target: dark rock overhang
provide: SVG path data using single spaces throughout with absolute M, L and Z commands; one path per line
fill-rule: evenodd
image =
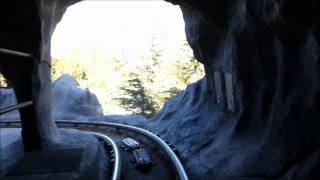
M 214 160 L 231 160 L 222 165 L 213 161 L 208 170 L 218 168 L 219 172 L 214 174 L 218 177 L 235 177 L 242 173 L 246 177 L 253 173 L 266 177 L 279 177 L 291 171 L 292 164 L 296 164 L 308 157 L 317 157 L 308 164 L 318 164 L 320 118 L 320 54 L 319 50 L 320 34 L 320 3 L 316 0 L 305 1 L 273 0 L 248 1 L 250 0 L 230 1 L 189 0 L 181 1 L 169 1 L 181 5 L 186 25 L 186 33 L 188 41 L 197 59 L 204 64 L 206 71 L 206 78 L 200 86 L 195 86 L 195 92 L 188 104 L 183 104 L 185 108 L 195 110 L 195 105 L 201 108 L 192 121 L 201 124 L 200 120 L 209 119 L 210 124 L 219 125 L 213 130 L 208 129 L 211 139 L 204 147 L 212 147 L 217 156 L 212 155 Z M 0 8 L 2 17 L 7 17 L 0 29 L 0 47 L 13 49 L 33 54 L 33 59 L 30 64 L 7 55 L 0 55 L 0 70 L 6 77 L 12 81 L 19 101 L 32 100 L 36 103 L 31 107 L 20 112 L 23 122 L 23 134 L 26 151 L 30 151 L 41 148 L 45 148 L 47 143 L 52 143 L 57 135 L 55 126 L 51 119 L 50 46 L 50 39 L 56 25 L 61 19 L 66 8 L 79 1 L 45 1 L 16 1 L 3 2 Z M 165 111 L 154 119 L 165 129 L 181 128 L 187 125 L 188 118 L 177 112 L 175 119 L 184 119 L 174 125 L 161 121 L 170 119 Z M 244 152 L 241 157 L 248 158 L 239 163 L 242 167 L 236 167 L 231 164 L 233 158 L 239 157 L 239 152 L 234 149 Z M 259 157 L 264 157 L 273 161 L 269 164 L 264 160 L 266 167 L 259 164 Z M 274 166 L 273 171 L 265 176 L 265 169 Z M 234 108 L 229 108 L 230 96 L 234 103 Z M 304 170 L 310 174 L 315 165 Z M 261 148 L 245 149 L 250 145 Z M 167 135 L 172 138 L 174 134 L 166 131 Z M 234 171 L 228 171 L 232 165 Z

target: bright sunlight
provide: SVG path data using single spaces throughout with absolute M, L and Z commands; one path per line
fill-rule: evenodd
M 180 8 L 163 1 L 86 1 L 74 5 L 68 8 L 63 18 L 57 27 L 52 37 L 52 76 L 54 80 L 58 78 L 64 73 L 72 74 L 78 81 L 81 87 L 87 88 L 97 96 L 106 114 L 138 114 L 150 117 L 160 109 L 166 101 L 185 89 L 188 84 L 196 81 L 203 77 L 203 68 L 193 57 L 192 51 L 186 41 L 183 18 Z

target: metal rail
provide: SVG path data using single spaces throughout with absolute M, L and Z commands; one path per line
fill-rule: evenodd
M 182 180 L 188 180 L 188 178 L 187 174 L 184 169 L 182 164 L 179 159 L 170 147 L 161 138 L 150 132 L 141 128 L 136 127 L 122 124 L 105 122 L 81 122 L 77 121 L 57 120 L 59 121 L 54 121 L 58 124 L 70 124 L 76 126 L 80 125 L 93 126 L 97 127 L 100 126 L 110 127 L 118 129 L 123 129 L 134 132 L 140 134 L 141 134 L 153 140 L 156 144 L 160 146 L 168 156 L 173 163 L 175 169 L 178 174 L 179 178 Z M 22 123 L 19 121 L 6 121 L 8 122 L 3 121 L 5 122 L 0 122 L 0 124 L 8 124 L 6 125 L 13 123 Z
M 96 136 L 100 137 L 107 141 L 111 144 L 112 148 L 115 158 L 114 164 L 112 178 L 110 179 L 115 180 L 120 180 L 121 170 L 121 163 L 120 152 L 118 147 L 114 141 L 109 137 L 100 133 L 92 132 L 90 133 Z
M 1 54 L 5 54 L 13 56 L 21 57 L 26 58 L 32 58 L 32 55 L 24 52 L 20 52 L 18 51 L 12 50 L 1 48 L 0 47 L 0 52 Z
M 24 108 L 33 104 L 33 103 L 32 101 L 28 101 L 26 102 L 20 103 L 16 105 L 9 106 L 2 109 L 0 109 L 0 115 L 16 110 L 23 108 Z

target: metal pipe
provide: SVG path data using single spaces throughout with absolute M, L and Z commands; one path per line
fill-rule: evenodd
M 33 103 L 32 101 L 28 101 L 26 102 L 20 103 L 16 105 L 6 107 L 2 109 L 0 109 L 0 115 L 16 110 L 23 108 L 24 108 L 33 104 Z
M 6 49 L 2 48 L 0 48 L 0 52 L 1 54 L 5 54 L 19 57 L 27 58 L 31 58 L 33 56 L 30 54 L 26 53 L 13 50 Z

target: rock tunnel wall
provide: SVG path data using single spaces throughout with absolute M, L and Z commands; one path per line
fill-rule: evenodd
M 165 105 L 164 109 L 147 125 L 155 129 L 176 145 L 191 177 L 195 179 L 319 179 L 320 131 L 320 64 L 319 60 L 320 16 L 320 3 L 316 0 L 261 0 L 257 1 L 245 0 L 210 1 L 206 0 L 172 0 L 172 3 L 181 5 L 186 25 L 186 33 L 189 44 L 193 48 L 195 57 L 205 65 L 206 77 L 202 80 L 189 86 L 187 90 Z M 36 137 L 41 136 L 38 144 L 49 139 L 53 140 L 55 133 L 46 133 L 55 130 L 50 119 L 50 98 L 44 95 L 50 95 L 49 81 L 50 65 L 50 36 L 67 7 L 77 2 L 64 0 L 47 1 L 43 0 L 19 2 L 15 0 L 11 7 L 26 10 L 22 14 L 31 16 L 17 17 L 15 21 L 8 21 L 1 28 L 1 48 L 11 41 L 12 48 L 36 54 L 32 67 L 22 66 L 18 69 L 28 74 L 29 79 L 25 81 L 17 80 L 10 74 L 16 67 L 8 67 L 1 62 L 0 68 L 1 72 L 9 70 L 7 76 L 17 83 L 16 92 L 22 91 L 19 82 L 31 82 L 29 94 L 17 93 L 17 97 L 32 97 L 36 103 L 30 110 L 36 112 L 21 119 L 26 122 L 26 118 L 34 119 L 33 125 L 24 127 L 28 129 L 37 129 Z M 5 10 L 11 5 L 7 4 L 0 7 L 3 18 L 16 11 Z M 11 31 L 16 40 L 6 39 L 7 33 Z M 40 148 L 37 144 L 29 150 Z M 21 26 L 14 22 L 25 22 Z M 24 32 L 16 30 L 22 26 Z M 2 29 L 7 26 L 13 29 Z M 23 142 L 29 142 L 27 137 Z
M 173 100 L 167 103 L 164 108 L 148 125 L 161 133 L 166 138 L 176 145 L 193 179 L 319 179 L 320 155 L 319 143 L 320 137 L 320 86 L 319 33 L 320 3 L 316 1 L 279 1 L 275 0 L 247 1 L 240 1 L 214 1 L 210 6 L 208 1 L 188 1 L 186 5 L 181 7 L 185 19 L 187 39 L 194 51 L 196 58 L 204 64 L 206 72 L 206 78 L 188 87 L 188 89 Z

